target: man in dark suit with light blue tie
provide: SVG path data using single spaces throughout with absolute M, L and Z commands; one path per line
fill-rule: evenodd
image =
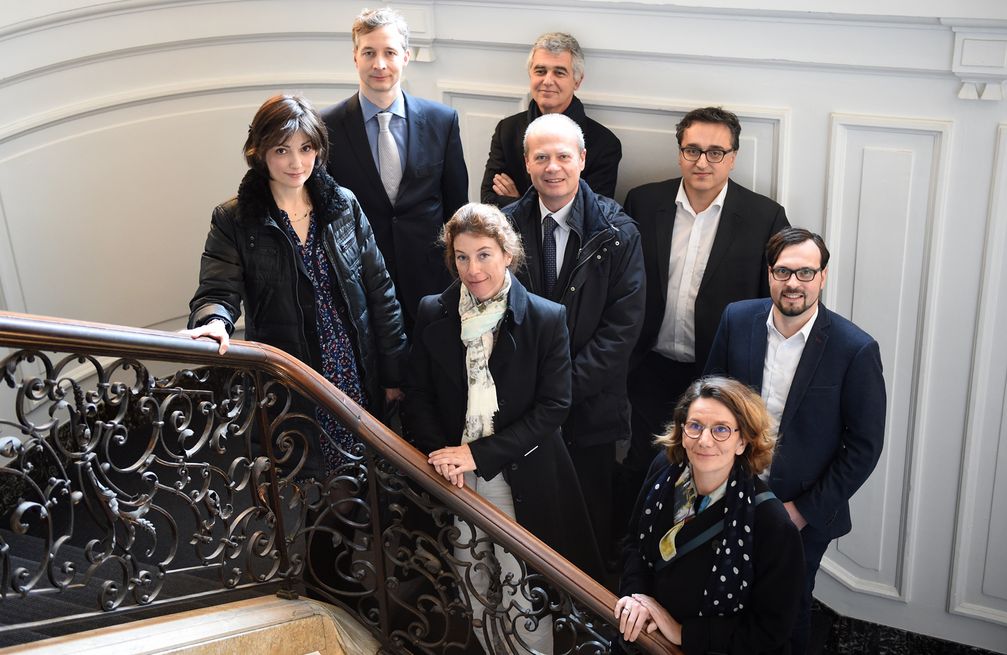
M 786 228 L 769 239 L 766 250 L 771 298 L 734 302 L 725 309 L 704 372 L 730 375 L 760 391 L 777 431 L 778 443 L 768 478 L 769 487 L 780 499 L 801 532 L 806 562 L 806 587 L 799 618 L 792 638 L 791 653 L 801 654 L 806 651 L 810 621 L 810 605 L 817 569 L 830 541 L 851 531 L 849 500 L 874 470 L 882 451 L 886 410 L 886 393 L 878 342 L 851 322 L 826 308 L 819 299 L 826 280 L 829 253 L 821 236 L 799 228 Z
M 322 113 L 330 138 L 328 170 L 338 183 L 354 192 L 370 222 L 405 314 L 407 328 L 411 328 L 419 300 L 426 295 L 442 292 L 450 281 L 437 240 L 442 226 L 467 199 L 468 181 L 462 149 L 457 111 L 442 104 L 412 96 L 401 91 L 401 75 L 409 61 L 408 28 L 402 16 L 392 9 L 364 10 L 353 24 L 354 61 L 360 78 L 359 92 Z

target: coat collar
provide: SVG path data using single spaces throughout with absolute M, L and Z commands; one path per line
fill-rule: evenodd
M 238 209 L 241 220 L 248 222 L 266 224 L 271 218 L 279 217 L 279 212 L 270 190 L 267 178 L 255 169 L 249 169 L 239 185 L 237 197 Z M 334 179 L 330 176 L 322 162 L 314 171 L 305 184 L 313 205 L 316 219 L 322 224 L 328 224 L 349 209 L 349 202 Z
M 604 205 L 598 195 L 593 192 L 584 180 L 580 178 L 578 194 L 568 221 L 571 226 L 575 224 L 580 228 L 582 242 L 587 242 L 598 233 L 619 228 L 612 220 L 620 208 L 614 201 L 607 199 Z M 537 224 L 533 227 L 529 222 L 536 222 L 539 218 L 539 195 L 534 186 L 530 186 L 523 196 L 508 207 L 504 213 L 516 223 L 524 238 L 528 239 L 530 234 L 538 234 L 538 239 L 541 240 L 541 233 Z
M 569 106 L 562 113 L 566 116 L 582 126 L 586 118 L 586 113 L 582 102 L 574 95 Z M 528 116 L 528 124 L 543 115 L 535 100 L 529 101 Z
M 445 372 L 447 378 L 451 380 L 462 390 L 467 391 L 465 365 L 465 350 L 460 338 L 461 324 L 458 310 L 461 282 L 457 279 L 437 298 L 441 311 L 439 317 L 431 321 L 423 332 L 422 339 L 431 357 Z M 490 372 L 496 376 L 496 372 L 510 360 L 516 352 L 517 346 L 509 322 L 519 327 L 525 319 L 529 302 L 528 292 L 512 274 L 510 291 L 508 295 L 508 308 L 500 328 L 490 359 Z
M 779 431 L 782 435 L 797 411 L 824 355 L 830 334 L 831 320 L 830 313 L 820 300 L 819 305 L 819 314 L 812 328 L 794 376 L 781 418 Z

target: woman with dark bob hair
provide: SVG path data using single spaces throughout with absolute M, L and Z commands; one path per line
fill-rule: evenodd
M 654 459 L 632 517 L 616 613 L 622 638 L 633 642 L 643 630 L 658 631 L 689 655 L 709 653 L 789 653 L 790 636 L 803 588 L 803 551 L 799 532 L 781 503 L 757 475 L 769 469 L 775 442 L 770 430 L 770 420 L 761 397 L 737 380 L 720 377 L 704 377 L 691 384 L 678 402 L 668 433 L 655 439 L 665 450 Z
M 409 439 L 426 454 L 435 471 L 458 488 L 466 484 L 572 562 L 592 574 L 602 570 L 578 480 L 559 430 L 571 404 L 571 359 L 564 307 L 529 293 L 511 273 L 523 260 L 522 242 L 503 214 L 494 206 L 471 203 L 460 208 L 442 230 L 447 266 L 459 278 L 441 294 L 421 299 L 413 336 L 403 417 Z M 540 619 L 534 631 L 523 617 L 510 620 L 523 644 L 540 652 L 552 652 L 551 628 L 545 605 L 530 607 L 528 589 L 505 593 L 500 607 L 490 608 L 484 625 L 516 611 Z M 472 565 L 478 551 L 492 548 L 480 530 L 473 536 L 464 523 L 457 522 L 461 535 L 456 552 L 481 599 L 488 599 L 489 571 L 486 565 Z M 500 548 L 494 548 L 503 580 L 512 572 L 516 583 L 523 577 L 518 563 Z M 485 648 L 485 635 L 476 633 Z
M 188 333 L 194 338 L 207 336 L 217 340 L 222 355 L 244 305 L 246 338 L 275 346 L 307 363 L 359 404 L 379 414 L 383 403 L 400 399 L 400 374 L 407 349 L 401 313 L 393 286 L 367 220 L 353 193 L 337 185 L 325 170 L 329 136 L 316 110 L 302 96 L 278 95 L 267 100 L 255 113 L 243 151 L 249 169 L 239 186 L 237 196 L 214 208 L 200 268 L 199 286 L 191 302 Z M 320 439 L 323 462 L 311 457 L 301 474 L 330 473 L 345 462 L 354 445 L 354 437 L 327 412 L 318 411 L 318 422 L 331 439 Z

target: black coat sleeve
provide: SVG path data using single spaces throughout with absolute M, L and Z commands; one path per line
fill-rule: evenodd
M 772 225 L 770 229 L 770 236 L 774 235 L 783 229 L 790 226 L 785 210 L 782 206 L 778 206 L 777 210 L 772 219 Z M 770 295 L 768 268 L 768 263 L 765 257 L 765 253 L 763 253 L 763 261 L 765 274 L 760 277 L 759 297 L 769 297 Z
M 616 259 L 613 263 L 602 317 L 592 337 L 577 353 L 573 361 L 574 403 L 577 404 L 597 394 L 610 383 L 612 371 L 620 370 L 630 358 L 642 328 L 645 305 L 645 273 L 639 233 L 635 226 L 629 225 L 623 228 L 622 245 L 616 248 Z
M 444 210 L 443 223 L 447 222 L 459 208 L 468 202 L 468 174 L 464 158 L 459 126 L 458 113 L 453 110 L 444 157 L 444 164 L 441 185 L 442 200 Z
M 661 452 L 653 459 L 631 514 L 626 540 L 622 555 L 622 573 L 619 586 L 619 597 L 634 594 L 645 594 L 654 597 L 654 573 L 641 557 L 639 535 L 639 522 L 648 493 L 658 477 L 665 472 L 669 464 L 666 453 Z
M 480 199 L 482 203 L 495 205 L 501 208 L 514 202 L 517 198 L 497 195 L 493 190 L 493 179 L 496 174 L 503 173 L 508 174 L 507 165 L 502 139 L 502 132 L 504 121 L 500 121 L 497 125 L 491 140 L 489 153 L 480 190 Z
M 199 285 L 190 303 L 189 328 L 198 327 L 217 317 L 224 321 L 230 334 L 241 313 L 241 301 L 244 296 L 244 286 L 243 269 L 235 237 L 233 215 L 222 206 L 218 206 L 213 212 L 211 222 L 200 264 Z
M 618 138 L 609 132 L 602 138 L 596 139 L 590 143 L 587 155 L 587 165 L 584 175 L 584 179 L 595 193 L 610 198 L 614 198 L 617 184 L 618 170 L 622 156 L 621 143 Z
M 361 250 L 361 272 L 370 318 L 370 325 L 377 351 L 379 381 L 383 388 L 395 388 L 401 386 L 402 382 L 404 361 L 407 353 L 407 346 L 401 309 L 395 293 L 394 285 L 387 271 L 381 252 L 377 247 L 371 226 L 358 201 L 351 197 L 351 204 L 356 224 L 356 237 Z
M 477 440 L 469 445 L 477 467 L 477 474 L 484 479 L 491 479 L 512 462 L 519 460 L 539 446 L 543 439 L 555 433 L 566 419 L 571 403 L 571 366 L 569 340 L 566 324 L 565 311 L 560 310 L 550 314 L 550 319 L 541 326 L 543 333 L 538 340 L 538 372 L 535 382 L 535 397 L 533 406 L 517 420 L 497 430 L 491 437 Z
M 731 312 L 731 306 L 730 305 L 723 311 L 702 375 L 729 375 L 728 366 L 728 359 Z
M 436 296 L 429 296 L 422 299 L 418 308 L 416 321 L 412 334 L 412 343 L 409 350 L 405 392 L 403 404 L 403 421 L 409 441 L 425 454 L 448 445 L 447 433 L 438 411 L 436 391 L 431 369 L 433 363 L 424 340 L 424 333 L 430 322 L 439 314 L 439 305 Z

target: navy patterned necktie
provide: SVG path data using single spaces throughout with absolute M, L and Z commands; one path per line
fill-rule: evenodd
M 543 218 L 543 270 L 546 295 L 551 297 L 557 278 L 557 249 L 555 235 L 555 231 L 558 226 L 558 224 L 551 214 Z

